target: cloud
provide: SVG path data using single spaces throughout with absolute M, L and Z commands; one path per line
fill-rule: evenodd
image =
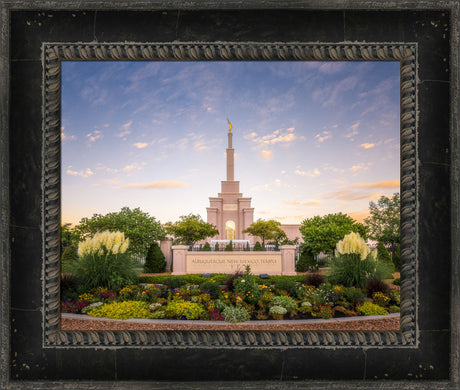
M 115 174 L 119 172 L 119 169 L 116 169 L 103 166 L 98 166 L 97 165 L 96 170 L 102 170 L 108 173 Z
M 94 130 L 93 132 L 86 135 L 90 142 L 94 142 L 99 139 L 103 137 L 103 136 L 102 132 L 98 130 Z
M 262 158 L 267 159 L 265 160 L 270 160 L 272 158 L 273 152 L 268 150 L 262 150 L 261 153 Z
M 172 180 L 168 180 L 170 181 L 165 181 L 145 183 L 135 183 L 116 187 L 114 188 L 121 189 L 167 189 L 185 187 L 190 185 L 190 183 Z
M 321 175 L 321 172 L 316 168 L 313 170 L 309 170 L 307 173 L 308 176 L 313 178 Z
M 307 174 L 307 172 L 305 171 L 299 170 L 301 169 L 296 169 L 294 173 L 297 175 L 302 176 L 306 176 Z
M 142 170 L 146 163 L 140 163 L 142 164 L 136 163 L 132 163 L 132 164 L 125 166 L 122 170 L 125 172 L 130 172 L 136 170 Z
M 344 173 L 345 171 L 344 169 L 335 167 L 328 164 L 327 164 L 323 166 L 323 170 L 326 171 L 330 171 L 336 173 Z
M 361 164 L 355 165 L 349 168 L 350 171 L 355 172 L 362 170 L 368 170 L 368 166 L 367 166 L 363 163 L 359 163 Z M 369 163 L 368 165 L 370 165 Z
M 140 149 L 144 148 L 148 146 L 148 143 L 146 143 L 136 142 L 138 143 L 134 143 L 133 146 L 134 146 L 139 149 Z
M 328 62 L 323 62 L 319 67 L 318 69 L 321 73 L 330 74 L 339 72 L 345 65 L 343 61 L 333 62 L 335 61 L 326 61 Z
M 299 137 L 294 133 L 295 129 L 291 127 L 285 130 L 284 131 L 280 129 L 276 130 L 269 134 L 262 136 L 258 136 L 258 133 L 253 132 L 243 137 L 255 143 L 259 147 L 265 147 L 268 145 L 274 145 L 279 143 L 282 144 L 288 144 L 295 140 L 302 139 L 306 139 L 303 136 Z
M 357 130 L 360 125 L 360 121 L 359 121 L 355 123 L 348 128 L 349 132 L 345 135 L 345 137 L 350 138 L 358 134 L 358 132 Z
M 243 136 L 243 138 L 251 140 L 257 137 L 257 133 L 255 132 L 250 132 L 252 133 Z
M 359 146 L 363 147 L 365 149 L 369 149 L 374 147 L 377 145 L 373 143 L 364 143 Z
M 323 106 L 330 106 L 338 104 L 338 100 L 345 96 L 346 92 L 351 91 L 355 87 L 359 80 L 358 76 L 354 75 L 346 78 L 335 84 L 331 84 L 314 90 L 312 96 L 314 100 L 318 102 Z
M 67 140 L 72 140 L 76 139 L 76 136 L 74 135 L 65 135 L 67 134 L 63 132 L 65 131 L 61 131 L 61 139 L 62 141 Z
M 186 136 L 179 139 L 173 143 L 168 145 L 169 148 L 184 150 L 188 149 L 190 146 L 193 150 L 197 151 L 201 151 L 215 148 L 218 142 L 217 139 L 210 138 L 203 133 L 199 134 L 193 132 L 189 132 Z M 161 140 L 163 141 L 167 139 Z
M 296 175 L 301 176 L 308 176 L 313 178 L 321 175 L 321 172 L 316 168 L 312 170 L 305 171 L 301 170 L 301 167 L 299 166 L 295 167 L 297 168 L 294 172 Z
M 274 186 L 280 187 L 281 185 L 281 181 L 279 179 L 275 179 L 274 184 L 276 185 Z
M 346 186 L 340 187 L 343 188 L 349 189 L 356 188 L 377 188 L 384 189 L 395 188 L 399 188 L 400 186 L 400 180 L 391 180 L 387 181 L 370 183 L 358 183 Z
M 322 133 L 315 135 L 315 138 L 318 143 L 321 143 L 325 141 L 326 140 L 331 138 L 330 132 L 326 131 L 323 131 Z
M 100 87 L 100 84 L 95 84 L 93 85 L 87 85 L 82 89 L 81 94 L 81 95 L 83 99 L 88 101 L 93 105 L 97 105 L 105 103 L 107 99 L 108 94 L 107 90 Z
M 306 201 L 301 201 L 297 200 L 293 199 L 295 200 L 283 200 L 283 204 L 284 203 L 288 205 L 301 206 L 316 206 L 322 203 L 321 202 L 320 200 L 313 199 Z
M 339 190 L 327 192 L 328 193 L 321 194 L 321 198 L 326 199 L 337 199 L 347 201 L 353 201 L 367 199 L 368 201 L 377 199 L 383 194 L 379 191 L 383 191 L 391 189 L 399 189 L 400 185 L 400 180 L 391 180 L 387 181 L 368 183 L 358 183 L 339 187 Z
M 121 126 L 121 132 L 117 134 L 117 137 L 121 137 L 119 138 L 125 137 L 125 136 L 130 134 L 131 132 L 130 128 L 133 122 L 131 120 L 125 123 Z
M 72 166 L 69 166 L 67 170 L 66 171 L 67 174 L 73 176 L 78 176 L 83 178 L 87 178 L 93 175 L 95 173 L 93 172 L 92 172 L 90 168 L 87 168 L 84 172 L 83 170 L 77 171 L 71 170 Z
M 336 190 L 338 191 L 333 191 L 323 194 L 323 199 L 336 199 L 348 201 L 353 201 L 367 199 L 371 200 L 379 197 L 378 193 L 373 192 L 365 191 L 356 192 L 348 190 Z
M 105 179 L 104 182 L 110 184 L 118 184 L 120 183 L 120 179 Z

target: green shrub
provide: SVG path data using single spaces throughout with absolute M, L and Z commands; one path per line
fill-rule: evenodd
M 253 250 L 254 251 L 262 251 L 264 250 L 260 242 L 257 241 L 254 245 Z
M 125 301 L 121 302 L 116 302 L 96 307 L 87 313 L 88 315 L 96 317 L 100 317 L 116 319 L 143 318 L 145 319 L 150 318 L 149 304 L 145 302 L 137 301 Z
M 82 283 L 87 290 L 97 287 L 107 287 L 111 289 L 118 290 L 125 285 L 137 283 L 137 277 L 136 268 L 138 263 L 125 253 L 129 245 L 129 240 L 124 238 L 124 234 L 119 232 L 113 232 L 105 231 L 100 232 L 80 243 L 78 248 L 79 260 L 72 264 L 72 271 Z
M 211 274 L 212 279 L 217 283 L 220 285 L 224 285 L 229 275 L 227 274 Z
M 231 239 L 230 241 L 226 246 L 224 250 L 225 251 L 233 251 L 233 244 Z
M 209 243 L 207 241 L 202 248 L 201 250 L 204 251 L 211 251 L 211 247 Z
M 209 293 L 213 299 L 217 299 L 221 294 L 222 293 L 222 289 L 219 284 L 214 281 L 209 280 L 207 281 L 206 281 L 200 285 L 200 289 L 202 292 Z
M 148 250 L 144 266 L 144 273 L 161 273 L 165 271 L 166 264 L 165 257 L 160 248 L 157 242 L 153 242 L 150 246 Z
M 335 303 L 339 298 L 339 294 L 330 283 L 324 283 L 319 286 L 315 292 L 314 296 L 314 300 L 316 304 L 321 305 L 326 305 L 330 303 Z
M 346 287 L 351 287 L 353 286 L 361 288 L 365 286 L 368 280 L 374 275 L 376 268 L 376 263 L 370 254 L 362 261 L 359 254 L 351 253 L 347 253 L 345 254 L 339 254 L 331 264 L 331 270 L 329 276 L 330 281 L 335 284 L 340 284 Z
M 286 296 L 276 296 L 271 299 L 269 303 L 270 307 L 275 306 L 280 306 L 286 309 L 287 312 L 292 315 L 295 315 L 297 310 L 297 302 L 293 298 Z
M 230 306 L 226 306 L 221 313 L 224 320 L 228 322 L 234 323 L 243 322 L 250 320 L 251 316 L 248 310 L 244 308 Z
M 246 251 L 250 251 L 250 247 L 249 242 L 246 242 L 246 245 L 244 250 Z
M 374 276 L 382 280 L 387 279 L 391 279 L 393 278 L 394 266 L 392 262 L 381 262 L 377 261 L 375 265 L 375 271 Z
M 389 310 L 392 312 L 400 312 L 400 307 L 395 305 L 393 305 L 389 307 Z
M 316 270 L 318 269 L 318 265 L 313 254 L 311 250 L 308 246 L 304 245 L 305 246 L 302 246 L 299 259 L 296 265 L 296 271 L 299 272 L 305 272 L 311 270 Z
M 389 303 L 392 303 L 396 305 L 400 306 L 400 291 L 398 290 L 392 290 L 389 295 L 391 299 L 391 302 Z
M 261 295 L 256 278 L 252 275 L 250 269 L 249 264 L 246 268 L 246 270 L 242 276 L 235 279 L 233 283 L 234 292 L 238 293 L 243 296 L 246 301 L 253 304 L 257 303 Z
M 357 306 L 357 310 L 361 313 L 366 316 L 381 315 L 387 315 L 389 314 L 387 310 L 380 306 L 370 302 L 365 302 L 361 305 Z
M 399 272 L 400 270 L 400 245 L 398 245 L 396 249 L 395 253 L 392 260 L 395 270 Z
M 351 303 L 355 306 L 363 302 L 366 296 L 365 292 L 362 289 L 354 287 L 347 287 L 349 288 L 344 288 L 343 295 L 346 300 Z
M 174 300 L 169 302 L 164 309 L 165 315 L 170 318 L 176 318 L 181 319 L 184 317 L 188 320 L 192 320 L 199 319 L 205 312 L 204 306 L 199 303 L 196 303 L 187 301 L 179 300 Z
M 296 282 L 291 279 L 281 278 L 274 281 L 274 288 L 279 291 L 285 291 L 292 295 L 296 294 L 295 293 L 296 287 Z
M 235 280 L 243 275 L 243 272 L 241 271 L 237 271 L 235 272 L 226 278 L 225 283 L 224 283 L 227 290 L 228 291 L 234 291 L 234 282 Z
M 156 275 L 152 276 L 148 275 L 143 275 L 139 277 L 139 283 L 156 284 L 163 284 L 167 285 L 171 279 L 176 278 L 180 278 L 186 281 L 184 283 L 189 283 L 195 285 L 199 285 L 210 279 L 204 277 L 200 274 L 190 274 L 179 276 L 173 276 L 169 275 Z M 223 285 L 229 274 L 211 274 L 211 277 L 218 283 Z M 175 287 L 180 287 L 179 285 Z
M 74 246 L 68 246 L 63 252 L 61 258 L 61 272 L 66 273 L 68 273 L 72 271 L 72 264 L 77 261 L 78 261 L 78 257 L 77 248 Z
M 391 263 L 391 257 L 388 251 L 382 242 L 378 242 L 376 250 L 377 250 L 377 260 L 381 262 L 384 262 Z
M 374 303 L 378 305 L 383 307 L 387 307 L 390 304 L 391 298 L 382 292 L 377 292 L 372 294 L 372 298 L 373 302 Z
M 397 279 L 394 279 L 392 283 L 397 286 L 400 286 L 401 282 L 400 278 L 395 278 Z
M 286 308 L 281 306 L 276 305 L 271 307 L 270 306 L 269 313 L 274 319 L 279 319 L 280 321 L 287 312 L 288 312 Z
M 220 244 L 216 243 L 214 249 L 215 251 L 219 251 L 219 245 Z
M 165 278 L 162 284 L 166 285 L 172 288 L 178 288 L 183 286 L 187 284 L 186 280 L 181 276 L 170 276 L 166 278 Z

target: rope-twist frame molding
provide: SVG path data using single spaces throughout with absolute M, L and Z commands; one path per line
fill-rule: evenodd
M 402 346 L 413 347 L 417 345 L 417 328 L 416 324 L 417 304 L 416 271 L 417 235 L 416 184 L 416 64 L 417 48 L 415 44 L 319 44 L 285 43 L 264 44 L 258 43 L 176 43 L 172 44 L 154 43 L 139 44 L 135 43 L 92 44 L 88 43 L 44 43 L 43 48 L 44 105 L 43 141 L 43 228 L 44 288 L 43 343 L 44 347 L 67 346 L 96 346 L 100 347 L 121 346 L 178 347 L 303 347 L 328 347 Z M 60 329 L 60 251 L 59 240 L 60 216 L 60 64 L 64 60 L 80 61 L 89 60 L 121 60 L 128 61 L 149 60 L 153 61 L 174 60 L 232 61 L 245 60 L 331 61 L 338 60 L 368 61 L 391 60 L 400 62 L 401 158 L 401 304 L 400 331 L 174 331 L 64 331 Z

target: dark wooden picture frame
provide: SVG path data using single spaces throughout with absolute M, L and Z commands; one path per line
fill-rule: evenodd
M 114 2 L 30 2 L 8 1 L 2 2 L 2 102 L 1 106 L 2 200 L 2 339 L 2 388 L 90 388 L 98 380 L 98 388 L 130 387 L 135 388 L 329 388 L 334 386 L 344 388 L 453 388 L 458 386 L 458 253 L 458 2 L 384 3 L 351 0 L 345 8 L 337 1 L 287 1 L 281 5 L 268 1 L 236 2 L 134 1 Z M 402 281 L 401 332 L 361 331 L 357 332 L 207 331 L 151 331 L 64 332 L 59 329 L 60 126 L 60 60 L 164 60 L 398 60 L 401 64 L 401 193 Z

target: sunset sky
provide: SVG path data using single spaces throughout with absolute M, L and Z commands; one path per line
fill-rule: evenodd
M 62 222 L 78 223 L 81 218 L 120 210 L 124 206 L 137 207 L 164 223 L 190 213 L 199 214 L 205 219 L 209 200 L 220 192 L 220 181 L 226 179 L 227 118 L 231 121 L 235 154 L 235 180 L 239 180 L 242 196 L 251 197 L 255 218 L 276 219 L 283 223 L 300 223 L 304 218 L 338 212 L 347 213 L 359 221 L 367 213 L 370 201 L 399 191 L 400 151 L 399 122 L 399 62 L 302 62 L 152 62 L 62 61 Z

